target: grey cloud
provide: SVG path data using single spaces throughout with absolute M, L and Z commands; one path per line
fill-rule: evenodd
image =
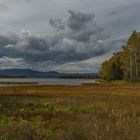
M 55 35 L 33 35 L 30 31 L 26 30 L 23 30 L 20 35 L 17 35 L 13 33 L 12 32 L 7 35 L 1 35 L 0 38 L 1 49 L 0 50 L 0 57 L 4 57 L 16 59 L 21 58 L 28 64 L 37 65 L 35 64 L 41 63 L 46 64 L 44 63 L 50 62 L 54 64 L 63 64 L 73 62 L 77 62 L 89 59 L 98 56 L 105 54 L 111 50 L 113 50 L 112 46 L 115 46 L 119 41 L 121 44 L 121 40 L 112 40 L 110 36 L 104 32 L 103 28 L 98 27 L 98 26 L 95 21 L 94 14 L 85 14 L 78 12 L 69 11 L 70 15 L 70 16 L 66 22 L 61 21 L 60 19 L 54 20 L 50 20 L 50 24 L 56 29 L 53 31 L 57 31 L 53 34 Z
M 135 30 L 139 31 L 140 26 L 139 22 L 140 23 L 139 13 L 140 5 L 139 1 L 135 2 L 127 2 L 125 3 L 127 4 L 114 7 L 111 7 L 110 9 L 111 13 L 113 11 L 117 13 L 116 15 L 114 12 L 114 15 L 108 16 L 108 14 L 106 14 L 107 16 L 105 20 L 104 25 L 106 28 L 107 29 L 115 36 L 127 35 L 127 36 L 133 31 L 131 30 Z
M 9 9 L 8 5 L 1 3 L 0 4 L 0 12 L 5 12 L 9 10 Z
M 50 19 L 49 22 L 51 26 L 52 26 L 58 30 L 64 30 L 65 29 L 65 25 L 62 21 L 61 19 Z
M 107 16 L 115 16 L 120 12 L 116 11 L 112 11 L 108 13 Z
M 32 0 L 26 0 L 24 1 L 30 3 Z
M 74 11 L 69 10 L 70 18 L 69 16 L 68 22 L 68 26 L 71 30 L 78 31 L 84 28 L 87 28 L 85 27 L 89 24 L 87 23 L 93 23 L 94 18 L 94 14 L 84 14 L 79 12 L 75 13 Z
M 113 0 L 86 0 L 84 1 L 78 0 L 15 0 L 1 0 L 0 13 L 1 18 L 0 23 L 0 30 L 2 34 L 8 31 L 14 31 L 15 33 L 10 32 L 10 33 L 4 35 L 0 34 L 0 58 L 6 57 L 10 59 L 16 59 L 21 58 L 27 63 L 31 66 L 51 69 L 51 66 L 57 66 L 65 65 L 62 69 L 69 66 L 65 64 L 75 63 L 71 67 L 81 64 L 78 63 L 89 58 L 100 59 L 95 57 L 97 56 L 101 57 L 108 52 L 117 51 L 120 49 L 121 44 L 125 43 L 126 39 L 132 31 L 132 30 L 136 29 L 138 31 L 140 27 L 140 23 L 139 14 L 140 4 L 139 0 L 118 0 L 114 2 Z M 24 28 L 32 31 L 32 33 L 28 31 L 23 33 L 23 31 L 19 36 L 19 30 Z M 74 9 L 69 11 L 69 16 L 67 19 L 67 9 Z M 75 9 L 83 12 L 74 12 Z M 98 27 L 100 23 L 103 28 Z M 87 64 L 86 67 L 88 71 L 89 66 Z M 93 12 L 93 10 L 96 15 L 96 20 Z M 48 34 L 39 36 L 38 34 Z M 87 12 L 92 13 L 87 15 Z M 51 17 L 50 24 L 48 24 Z M 51 24 L 52 28 L 49 28 Z M 111 35 L 107 33 L 111 33 Z
M 0 61 L 1 69 L 5 69 L 9 68 L 18 67 L 20 66 L 20 68 L 25 68 L 27 66 L 26 62 L 24 62 L 23 58 L 11 58 L 4 56 L 0 58 Z

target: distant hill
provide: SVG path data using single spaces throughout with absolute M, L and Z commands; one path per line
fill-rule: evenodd
M 21 78 L 19 77 L 34 78 L 94 78 L 99 74 L 95 73 L 60 73 L 55 71 L 51 71 L 45 72 L 37 71 L 29 69 L 3 69 L 5 70 L 0 70 L 0 77 L 4 78 L 4 77 L 8 78 L 9 77 L 17 77 Z
M 35 78 L 54 78 L 59 77 L 60 74 L 59 73 L 54 71 L 47 72 L 43 72 L 27 69 L 7 69 L 3 70 L 0 70 L 0 75 L 6 75 L 11 77 L 12 76 L 18 77 L 16 76 L 20 77 L 24 77 Z

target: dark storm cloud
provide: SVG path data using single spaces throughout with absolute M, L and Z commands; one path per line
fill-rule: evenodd
M 140 23 L 139 14 L 140 4 L 139 0 L 119 0 L 115 1 L 111 0 L 87 0 L 83 1 L 79 0 L 0 0 L 0 64 L 1 68 L 10 67 L 24 67 L 42 70 L 74 71 L 87 71 L 95 69 L 99 69 L 100 65 L 104 60 L 109 58 L 114 51 L 118 51 L 121 45 L 125 43 L 126 39 L 135 28 L 138 31 L 140 27 Z M 24 30 L 20 35 L 19 31 L 23 29 L 28 29 L 31 31 Z M 70 17 L 67 17 L 67 9 L 73 9 L 68 12 Z M 7 34 L 4 34 L 9 31 L 12 31 L 16 33 L 11 32 Z M 74 12 L 74 10 L 80 11 L 82 12 Z
M 78 31 L 84 28 L 87 28 L 85 27 L 89 24 L 87 23 L 95 22 L 93 21 L 94 19 L 94 14 L 86 14 L 78 12 L 76 13 L 73 11 L 69 10 L 70 18 L 69 16 L 68 22 L 68 26 L 71 30 L 76 31 Z
M 18 63 L 24 60 L 27 64 L 45 63 L 49 62 L 59 64 L 64 64 L 70 62 L 76 62 L 86 60 L 93 57 L 100 56 L 108 52 L 109 51 L 115 49 L 111 46 L 115 46 L 119 42 L 121 43 L 122 40 L 112 40 L 109 35 L 105 33 L 103 29 L 97 26 L 95 21 L 94 14 L 84 14 L 79 12 L 69 11 L 70 16 L 66 22 L 63 22 L 63 21 L 59 19 L 55 20 L 51 19 L 50 22 L 55 31 L 54 35 L 33 35 L 30 31 L 24 30 L 22 31 L 20 35 L 17 35 L 13 33 L 9 33 L 6 35 L 1 35 L 0 38 L 0 57 L 3 58 L 9 58 L 8 61 L 11 58 L 15 63 L 18 62 Z
M 61 19 L 50 19 L 49 21 L 50 25 L 59 30 L 64 30 L 65 29 L 65 25 L 62 21 Z

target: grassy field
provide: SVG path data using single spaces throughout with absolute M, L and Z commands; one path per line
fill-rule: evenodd
M 41 86 L 33 85 L 35 86 L 28 85 L 13 87 L 0 87 L 0 140 L 140 140 L 140 83 L 113 82 L 114 83 L 105 83 L 89 85 L 77 86 Z

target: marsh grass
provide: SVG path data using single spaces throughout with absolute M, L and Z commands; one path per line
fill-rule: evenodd
M 78 86 L 29 86 L 7 87 L 0 87 L 0 140 L 56 140 L 140 140 L 140 84 L 138 83 L 128 84 L 130 83 L 125 83 L 121 84 L 116 82 L 117 83 L 104 83 L 92 85 Z

